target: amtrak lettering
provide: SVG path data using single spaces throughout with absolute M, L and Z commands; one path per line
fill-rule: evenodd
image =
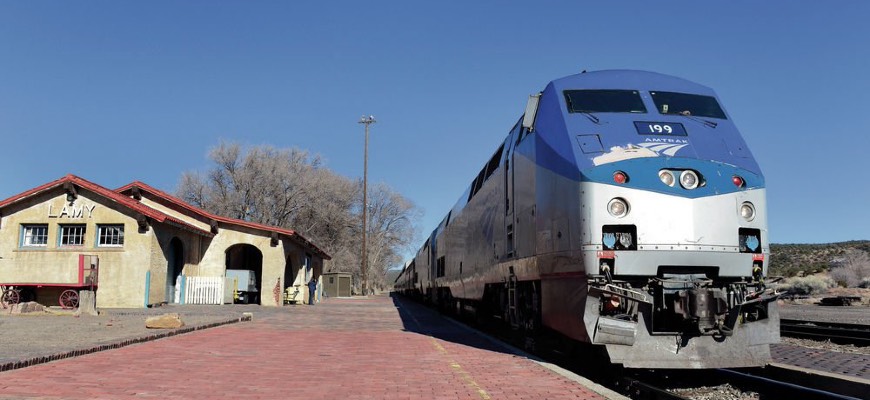
M 644 142 L 661 143 L 686 144 L 689 144 L 689 141 L 685 139 L 660 138 L 646 138 Z
M 69 205 L 71 206 L 64 205 L 58 214 L 53 214 L 53 208 L 51 204 L 49 204 L 48 213 L 48 218 L 84 218 L 85 211 L 87 211 L 87 218 L 93 218 L 93 212 L 96 206 L 95 204 L 89 205 L 83 205 L 79 206 L 75 205 Z

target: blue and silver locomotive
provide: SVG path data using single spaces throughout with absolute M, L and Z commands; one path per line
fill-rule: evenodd
M 399 289 L 445 308 L 493 316 L 523 330 L 550 330 L 574 340 L 604 347 L 611 362 L 633 368 L 708 368 L 756 366 L 770 362 L 769 344 L 780 340 L 776 294 L 764 284 L 769 255 L 764 176 L 744 141 L 712 89 L 683 79 L 644 71 L 614 70 L 578 74 L 551 81 L 541 93 L 531 96 L 524 113 L 454 206 L 402 272 L 396 283 Z

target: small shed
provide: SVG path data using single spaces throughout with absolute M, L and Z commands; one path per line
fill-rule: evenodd
M 328 297 L 351 297 L 352 278 L 350 273 L 342 272 L 328 272 L 323 274 L 323 284 L 324 295 Z

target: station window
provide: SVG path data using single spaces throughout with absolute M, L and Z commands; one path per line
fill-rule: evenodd
M 124 245 L 124 225 L 98 225 L 98 246 L 103 247 L 120 247 Z
M 84 243 L 84 237 L 86 230 L 86 226 L 81 224 L 74 225 L 60 225 L 59 246 L 82 246 Z
M 22 225 L 21 247 L 47 247 L 48 231 L 48 224 L 39 224 L 37 225 Z

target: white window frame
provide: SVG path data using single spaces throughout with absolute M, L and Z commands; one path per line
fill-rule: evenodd
M 123 224 L 101 224 L 97 226 L 97 247 L 124 247 L 124 242 L 125 230 Z M 115 228 L 115 230 L 111 232 L 110 228 Z M 111 243 L 116 242 L 118 243 Z
M 48 239 L 48 224 L 23 224 L 22 229 L 20 247 L 35 247 L 42 248 L 47 247 Z M 34 241 L 35 238 L 41 238 L 41 241 Z M 42 231 L 37 234 L 36 230 Z
M 58 247 L 83 247 L 85 243 L 85 239 L 87 228 L 85 224 L 62 224 L 59 226 Z

